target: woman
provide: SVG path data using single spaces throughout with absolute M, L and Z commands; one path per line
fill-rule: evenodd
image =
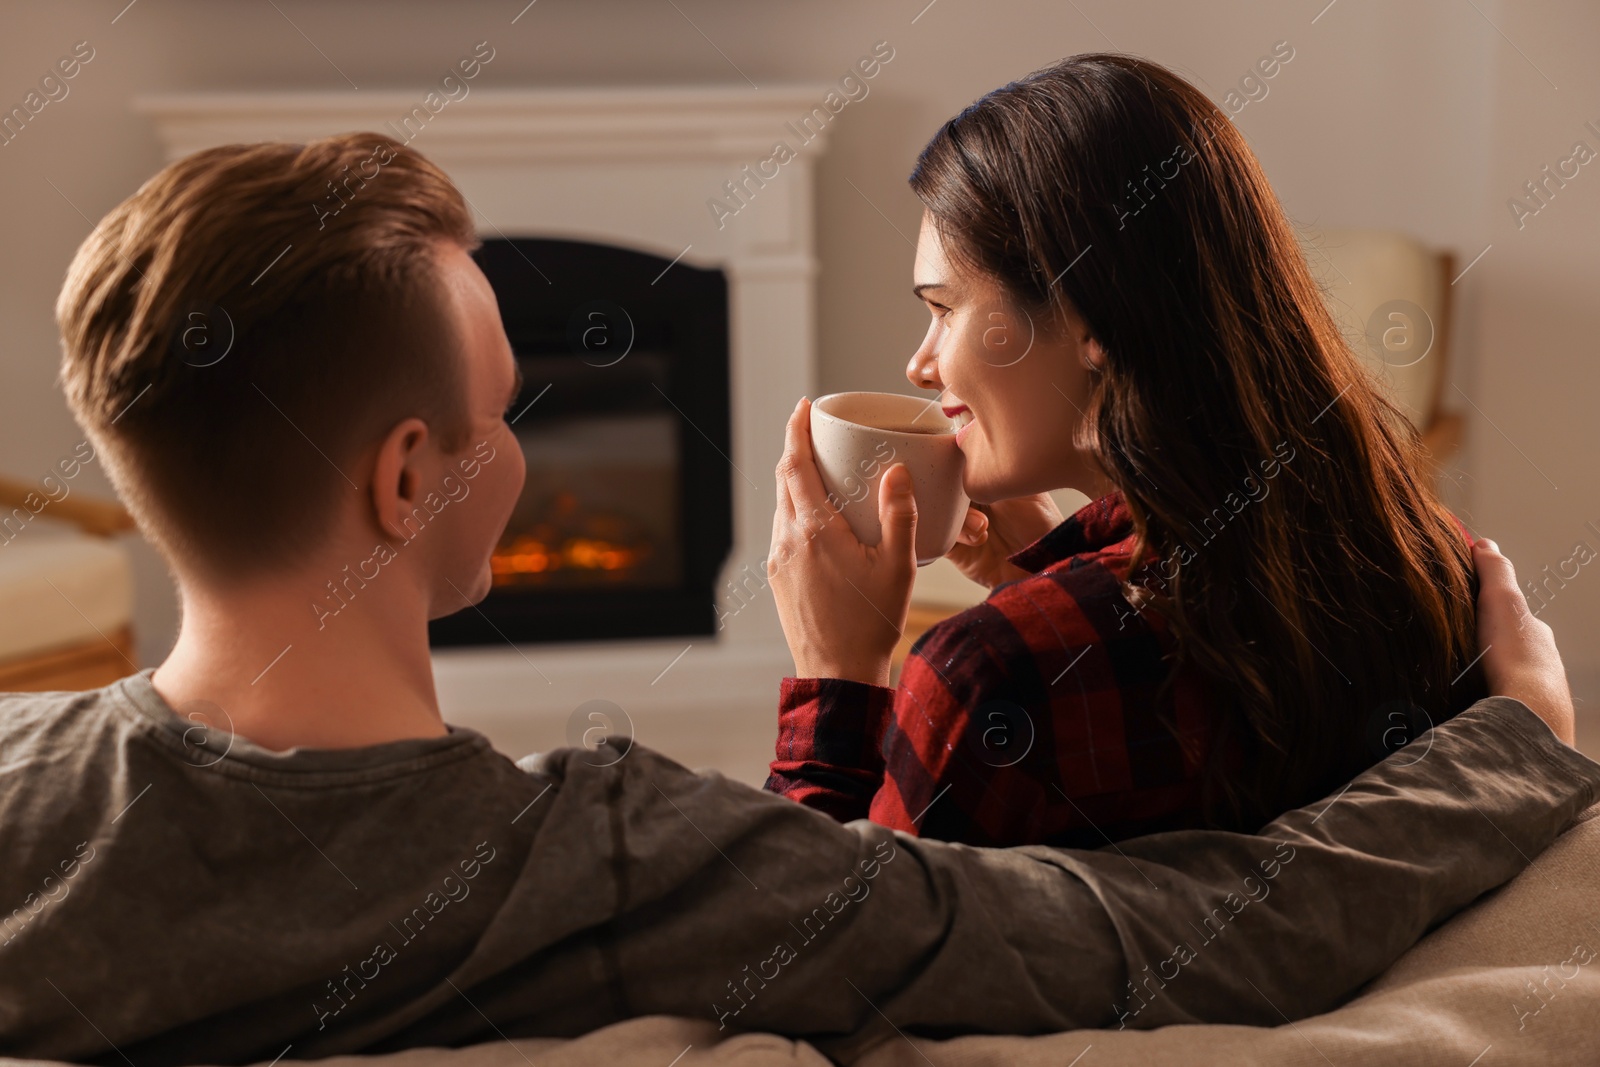
M 797 672 L 782 683 L 779 739 L 768 787 L 842 818 L 868 817 L 901 830 L 980 844 L 1085 844 L 1189 824 L 1248 829 L 1331 791 L 1421 730 L 1454 714 L 1485 693 L 1475 658 L 1471 538 L 1434 497 L 1417 433 L 1370 379 L 1333 322 L 1283 212 L 1241 134 L 1201 93 L 1162 66 L 1122 55 L 1079 55 L 994 91 L 945 124 L 924 149 L 909 182 L 926 209 L 912 281 L 933 320 L 906 373 L 958 420 L 972 510 L 951 560 L 992 592 L 985 602 L 936 626 L 915 645 L 896 689 L 888 688 L 889 660 L 909 603 L 911 509 L 903 464 L 890 467 L 880 488 L 884 543 L 863 547 L 840 520 L 807 530 L 801 520 L 825 499 L 810 451 L 807 400 L 790 418 L 768 569 Z M 1064 521 L 1044 492 L 1066 486 L 1086 492 L 1094 502 Z

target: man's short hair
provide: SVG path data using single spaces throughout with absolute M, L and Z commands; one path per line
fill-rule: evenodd
M 105 460 L 113 482 L 147 534 L 168 554 L 216 581 L 242 577 L 306 557 L 327 537 L 341 495 L 357 491 L 353 465 L 393 425 L 412 414 L 424 419 L 448 452 L 461 448 L 469 428 L 461 361 L 440 290 L 436 254 L 441 239 L 473 251 L 479 243 L 462 196 L 442 170 L 401 143 L 377 133 L 350 133 L 299 144 L 234 144 L 201 151 L 169 165 L 108 214 L 83 243 L 70 266 L 55 309 L 63 346 L 61 382 L 71 409 Z

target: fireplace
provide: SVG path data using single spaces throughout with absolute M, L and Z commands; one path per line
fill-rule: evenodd
M 725 274 L 614 245 L 567 240 L 490 238 L 475 255 L 492 286 L 525 384 L 509 415 L 528 466 L 525 487 L 492 560 L 493 590 L 481 604 L 433 622 L 429 632 L 434 646 L 587 640 L 713 634 L 716 630 L 716 582 L 733 544 L 728 347 L 728 294 Z

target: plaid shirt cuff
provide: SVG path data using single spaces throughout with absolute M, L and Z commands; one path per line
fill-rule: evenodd
M 885 722 L 892 711 L 895 689 L 845 679 L 785 677 L 780 684 L 779 725 L 775 756 L 766 788 L 823 811 L 842 821 L 866 817 L 872 798 L 882 783 L 884 765 L 881 743 Z

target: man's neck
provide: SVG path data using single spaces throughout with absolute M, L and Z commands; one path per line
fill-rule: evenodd
M 371 582 L 335 616 L 319 615 L 312 605 L 325 593 L 310 576 L 287 576 L 240 590 L 217 592 L 182 582 L 183 620 L 176 645 L 152 677 L 156 691 L 183 717 L 228 731 L 275 751 L 293 748 L 352 748 L 410 738 L 443 736 L 447 732 L 438 709 L 428 650 L 425 599 L 406 574 L 385 574 L 386 581 Z

